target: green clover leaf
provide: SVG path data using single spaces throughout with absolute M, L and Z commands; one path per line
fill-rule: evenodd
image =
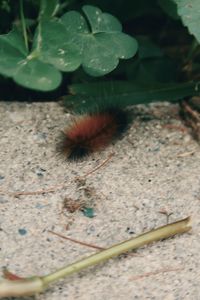
M 62 79 L 61 72 L 71 72 L 82 66 L 85 71 L 92 76 L 102 76 L 110 72 L 116 68 L 120 59 L 128 59 L 135 55 L 138 47 L 135 39 L 122 32 L 122 27 L 119 21 L 113 16 L 107 13 L 103 13 L 99 8 L 87 5 L 83 7 L 83 15 L 75 11 L 70 11 L 66 13 L 60 18 L 41 18 L 34 36 L 31 52 L 27 53 L 23 38 L 19 32 L 15 29 L 8 34 L 0 36 L 0 73 L 6 76 L 12 77 L 17 83 L 29 88 L 45 91 L 52 90 L 59 86 Z
M 60 83 L 62 78 L 60 72 L 52 66 L 41 61 L 36 57 L 28 55 L 22 35 L 15 29 L 7 34 L 0 36 L 0 73 L 6 76 L 11 77 L 19 84 L 26 87 L 38 90 L 45 91 L 51 90 L 57 87 Z
M 199 16 L 200 8 L 200 1 L 198 0 L 173 0 L 173 1 L 177 6 L 177 12 L 178 14 L 181 18 L 184 25 L 188 27 L 189 32 L 195 36 L 195 37 L 199 44 L 200 42 L 200 20 Z

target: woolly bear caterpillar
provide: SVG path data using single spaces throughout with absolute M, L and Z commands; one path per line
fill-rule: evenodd
M 93 112 L 89 114 L 80 115 L 64 130 L 62 136 L 62 140 L 57 146 L 57 150 L 62 153 L 70 160 L 76 160 L 81 159 L 93 152 L 98 151 L 106 147 L 110 142 L 118 137 L 122 133 L 126 130 L 128 123 L 129 123 L 128 112 L 119 108 L 110 107 L 98 112 Z

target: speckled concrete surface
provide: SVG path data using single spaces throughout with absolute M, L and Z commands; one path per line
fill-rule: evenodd
M 0 102 L 0 229 L 0 267 L 6 266 L 11 271 L 23 276 L 47 273 L 94 252 L 94 250 L 57 237 L 48 231 L 51 230 L 79 240 L 105 247 L 155 227 L 166 224 L 168 218 L 162 212 L 168 213 L 170 222 L 191 215 L 193 223 L 192 232 L 139 249 L 136 256 L 123 256 L 81 272 L 55 284 L 43 294 L 37 296 L 37 300 L 58 300 L 75 299 L 79 300 L 148 299 L 200 299 L 200 217 L 200 147 L 191 137 L 179 118 L 177 105 L 160 104 L 135 109 L 137 116 L 124 137 L 100 153 L 96 153 L 80 163 L 68 163 L 56 154 L 55 147 L 61 131 L 69 121 L 69 116 L 59 103 L 10 103 Z M 95 217 L 89 219 L 79 209 L 72 214 L 62 207 L 65 200 L 83 202 L 85 206 L 94 208 Z M 91 174 L 84 181 L 76 180 L 95 168 L 110 156 L 113 151 L 113 156 L 106 164 Z M 27 195 L 17 196 L 17 192 L 27 191 Z M 44 189 L 47 193 L 40 193 Z

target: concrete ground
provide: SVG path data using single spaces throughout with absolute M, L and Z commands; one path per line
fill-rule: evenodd
M 191 137 L 188 130 L 179 118 L 177 105 L 158 104 L 147 107 L 138 107 L 134 109 L 136 116 L 125 136 L 101 152 L 93 154 L 81 162 L 69 163 L 56 153 L 55 146 L 59 140 L 60 132 L 68 124 L 70 116 L 59 103 L 12 103 L 0 102 L 0 109 L 0 264 L 1 268 L 5 266 L 12 272 L 22 276 L 43 275 L 56 269 L 97 251 L 89 247 L 74 243 L 52 234 L 49 230 L 82 241 L 99 246 L 106 247 L 134 236 L 143 232 L 190 215 L 192 219 L 193 228 L 191 232 L 138 249 L 134 255 L 124 255 L 97 266 L 88 269 L 65 279 L 53 285 L 45 292 L 37 296 L 36 300 L 60 300 L 73 299 L 80 300 L 149 299 L 176 300 L 181 299 L 200 300 L 200 154 L 200 147 Z M 82 211 L 81 207 L 92 208 L 94 213 L 93 219 L 88 217 L 88 210 Z M 89 173 L 106 160 L 105 164 L 92 173 Z M 35 299 L 28 297 L 24 299 Z

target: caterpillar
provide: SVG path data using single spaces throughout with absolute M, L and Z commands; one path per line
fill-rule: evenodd
M 86 156 L 93 152 L 99 151 L 103 149 L 125 131 L 129 122 L 129 113 L 126 111 L 119 108 L 110 107 L 100 111 L 82 115 L 76 117 L 74 121 L 66 128 L 63 131 L 61 140 L 57 147 L 58 151 L 63 154 L 67 159 L 72 160 L 78 160 L 82 159 Z

